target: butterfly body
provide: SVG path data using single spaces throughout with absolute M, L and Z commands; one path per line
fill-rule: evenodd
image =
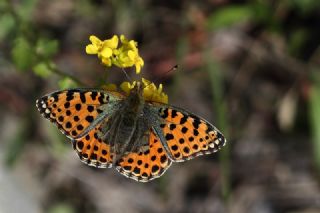
M 101 90 L 83 89 L 77 89 L 58 91 L 47 95 L 37 100 L 37 107 L 42 115 L 58 126 L 59 129 L 71 139 L 74 148 L 83 162 L 91 166 L 102 168 L 114 167 L 122 174 L 137 181 L 146 182 L 162 175 L 172 162 L 181 162 L 203 154 L 209 154 L 217 151 L 225 144 L 226 140 L 219 130 L 205 120 L 182 109 L 165 104 L 145 100 L 143 96 L 143 88 L 138 84 L 131 91 L 129 95 L 124 95 L 120 93 Z
M 103 142 L 110 144 L 111 152 L 114 153 L 113 166 L 116 166 L 116 162 L 127 154 L 131 152 L 137 152 L 141 148 L 148 145 L 148 141 L 143 140 L 143 136 L 152 128 L 152 124 L 150 122 L 148 118 L 150 117 L 145 111 L 146 106 L 142 95 L 142 91 L 138 87 L 130 93 L 127 98 L 122 100 L 118 102 L 119 109 L 112 114 L 106 117 L 104 122 L 102 122 L 101 127 L 99 134 Z

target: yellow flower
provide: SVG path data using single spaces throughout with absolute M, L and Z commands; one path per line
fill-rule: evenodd
M 133 61 L 134 64 L 136 69 L 136 73 L 139 74 L 141 70 L 141 69 L 144 65 L 144 63 L 143 59 L 139 56 L 138 52 L 132 51 L 128 51 L 128 57 L 129 57 L 131 61 Z
M 118 50 L 114 52 L 116 57 L 114 58 L 113 59 L 113 63 L 117 66 L 122 68 L 135 66 L 136 68 L 136 73 L 139 74 L 141 70 L 142 69 L 140 68 L 144 66 L 144 62 L 143 60 L 139 55 L 137 47 L 137 43 L 133 40 L 127 40 L 124 35 L 120 35 L 120 40 L 122 45 Z
M 101 50 L 102 44 L 103 42 L 95 36 L 91 35 L 89 38 L 89 40 L 90 40 L 92 44 L 87 45 L 86 48 L 86 53 L 89 54 L 97 54 L 99 50 L 100 48 Z
M 156 102 L 168 104 L 168 96 L 162 91 L 163 89 L 163 87 L 161 83 L 158 88 L 157 88 L 155 84 L 150 81 L 143 78 L 142 77 L 143 91 L 143 97 L 146 99 L 144 100 Z M 121 89 L 128 94 L 129 94 L 132 89 L 136 86 L 137 82 L 135 80 L 133 83 L 127 82 L 123 82 L 120 86 Z
M 108 66 L 112 66 L 112 62 L 111 58 L 114 52 L 118 46 L 119 39 L 118 36 L 115 35 L 110 39 L 102 41 L 98 38 L 95 36 L 91 35 L 89 38 L 92 44 L 87 45 L 86 48 L 86 53 L 89 54 L 97 54 L 99 59 L 103 62 L 102 63 Z
M 132 84 L 129 82 L 125 82 L 121 83 L 120 87 L 122 91 L 123 90 L 127 95 L 129 95 L 131 90 L 134 88 L 137 82 L 135 80 Z
M 95 36 L 91 35 L 89 39 L 93 43 L 86 46 L 86 54 L 97 54 L 99 59 L 107 66 L 111 66 L 113 65 L 117 66 L 121 68 L 125 68 L 135 66 L 137 75 L 140 73 L 141 69 L 144 65 L 144 61 L 139 55 L 137 47 L 137 43 L 133 40 L 127 40 L 124 35 L 120 36 L 121 45 L 118 49 L 119 38 L 115 35 L 110 39 L 102 41 Z

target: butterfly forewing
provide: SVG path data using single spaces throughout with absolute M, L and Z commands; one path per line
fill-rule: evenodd
M 73 89 L 71 90 L 58 91 L 45 96 L 37 100 L 36 104 L 38 109 L 43 116 L 48 119 L 52 122 L 55 123 L 60 130 L 69 137 L 76 138 L 88 128 L 98 116 L 100 114 L 109 112 L 103 112 L 109 109 L 105 107 L 100 106 L 113 103 L 122 98 L 122 96 L 115 93 L 111 93 L 104 91 L 93 90 L 79 89 Z
M 197 156 L 205 154 L 209 154 L 218 151 L 221 147 L 225 145 L 226 140 L 219 130 L 211 124 L 205 120 L 195 115 L 178 108 L 170 106 L 166 107 L 161 107 L 159 110 L 159 114 L 163 121 L 160 125 L 163 132 L 163 135 L 173 158 L 172 160 L 177 162 L 191 159 Z

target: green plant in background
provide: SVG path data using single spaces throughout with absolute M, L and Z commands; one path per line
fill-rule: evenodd
M 317 38 L 312 36 L 315 30 L 306 25 L 298 25 L 298 28 L 293 25 L 287 26 L 287 15 L 291 12 L 301 19 L 305 19 L 314 12 L 319 10 L 320 4 L 319 0 L 312 0 L 300 1 L 298 0 L 273 2 L 269 1 L 254 0 L 241 4 L 229 4 L 214 10 L 207 20 L 207 30 L 214 32 L 224 28 L 229 28 L 235 25 L 244 24 L 250 24 L 256 26 L 262 26 L 260 35 L 276 33 L 285 42 L 286 52 L 289 56 L 290 60 L 303 64 L 308 64 L 304 74 L 295 76 L 300 83 L 302 77 L 310 71 L 308 67 L 309 62 L 305 63 L 300 59 L 306 56 L 305 48 L 309 45 L 310 41 L 314 42 Z M 314 158 L 318 171 L 320 171 L 320 119 L 320 85 L 318 80 L 319 76 L 316 72 L 313 72 L 309 100 L 309 115 L 312 132 L 313 144 Z M 212 84 L 214 104 L 218 117 L 218 127 L 219 125 L 228 137 L 228 125 L 225 108 L 226 104 L 222 98 L 223 90 L 221 83 L 224 77 L 219 73 L 218 68 L 221 65 L 207 55 L 206 62 Z M 230 146 L 222 151 L 221 155 L 222 173 L 227 176 L 223 177 L 224 185 L 224 195 L 228 195 L 230 191 L 230 180 L 228 177 L 230 172 L 229 155 L 228 150 Z M 256 39 L 261 46 L 265 44 L 259 42 L 259 35 Z
M 320 172 L 320 80 L 319 69 L 316 69 L 312 74 L 312 80 L 310 81 L 309 96 L 309 116 L 311 131 L 313 148 L 314 162 L 319 176 Z
M 2 61 L 8 64 L 15 66 L 16 70 L 22 74 L 32 71 L 37 75 L 43 78 L 47 78 L 54 73 L 58 73 L 54 63 L 52 59 L 58 51 L 58 41 L 42 35 L 42 32 L 37 31 L 33 26 L 32 20 L 33 11 L 37 2 L 36 0 L 26 0 L 14 5 L 13 1 L 0 1 L 0 22 L 1 28 L 0 37 L 0 41 L 7 49 L 11 49 L 8 53 L 2 53 Z M 22 122 L 18 123 L 21 125 L 17 128 L 17 132 L 12 138 L 6 153 L 6 161 L 8 165 L 13 165 L 16 160 L 20 155 L 23 150 L 25 145 L 30 137 L 30 132 L 32 132 L 30 123 L 34 122 L 33 121 L 31 108 L 26 110 L 25 115 Z M 7 62 L 5 58 L 9 58 Z
M 13 64 L 17 69 L 17 71 L 24 72 L 33 71 L 38 77 L 47 78 L 54 74 L 58 75 L 62 77 L 61 81 L 58 85 L 64 85 L 68 82 L 70 86 L 75 85 L 83 85 L 80 81 L 67 73 L 64 73 L 58 69 L 54 62 L 53 58 L 59 50 L 59 42 L 55 39 L 43 35 L 44 33 L 34 28 L 31 20 L 35 6 L 37 2 L 36 0 L 27 0 L 15 5 L 12 1 L 2 1 L 0 8 L 1 13 L 0 18 L 2 29 L 0 36 L 1 41 L 7 40 L 7 46 L 11 46 L 11 60 Z M 6 38 L 10 36 L 10 39 Z M 70 80 L 66 80 L 67 77 Z
M 225 7 L 220 8 L 212 13 L 207 20 L 207 30 L 218 30 L 222 28 L 232 27 L 234 25 L 244 23 L 248 23 L 265 24 L 271 30 L 275 30 L 279 28 L 276 20 L 273 13 L 273 9 L 270 3 L 266 2 L 259 2 L 255 1 L 244 4 L 238 5 L 229 5 Z
M 224 136 L 230 140 L 229 133 L 229 126 L 227 114 L 227 105 L 224 91 L 223 87 L 224 77 L 222 72 L 221 74 L 221 67 L 218 62 L 214 61 L 211 56 L 210 51 L 207 50 L 204 55 L 205 61 L 205 68 L 209 74 L 209 78 L 212 92 L 213 96 L 212 108 L 213 108 L 216 114 L 216 124 L 221 130 L 226 135 Z M 220 156 L 220 164 L 222 187 L 222 195 L 227 202 L 231 194 L 231 179 L 230 175 L 231 171 L 231 165 L 230 154 L 231 150 L 230 145 L 225 147 L 221 152 L 219 158 Z

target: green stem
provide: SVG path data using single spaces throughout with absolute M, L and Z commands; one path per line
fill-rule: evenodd
M 317 72 L 317 68 L 312 74 L 313 79 L 310 90 L 309 103 L 309 114 L 311 130 L 313 150 L 314 164 L 319 175 L 320 173 L 320 76 Z
M 45 63 L 52 72 L 58 75 L 63 77 L 67 77 L 69 78 L 80 86 L 84 86 L 85 84 L 81 81 L 75 77 L 69 74 L 65 73 L 58 69 L 53 65 L 47 61 Z
M 213 107 L 215 110 L 217 116 L 217 120 L 216 125 L 223 133 L 227 140 L 229 135 L 227 117 L 227 110 L 226 112 L 227 106 L 225 100 L 223 97 L 224 93 L 223 92 L 223 77 L 221 74 L 221 69 L 219 69 L 218 63 L 214 62 L 214 61 L 209 51 L 205 52 L 205 59 L 210 80 L 213 97 Z M 227 144 L 221 151 L 219 156 L 221 169 L 222 183 L 222 194 L 226 202 L 228 201 L 230 194 L 231 190 L 230 177 L 231 166 L 230 155 L 230 144 Z

